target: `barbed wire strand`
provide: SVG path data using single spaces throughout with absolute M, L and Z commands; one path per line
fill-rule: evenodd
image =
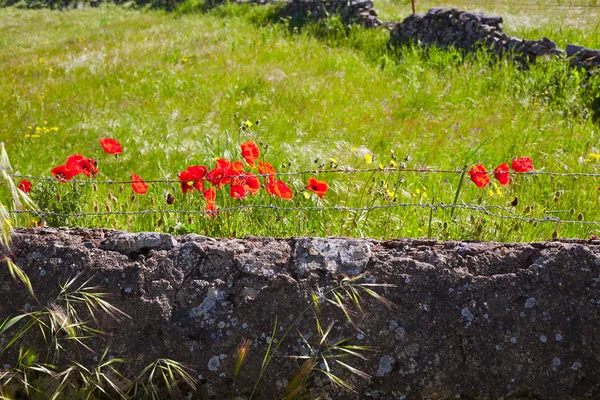
M 319 169 L 290 172 L 279 172 L 275 174 L 253 174 L 258 177 L 266 177 L 289 176 L 332 174 L 355 174 L 374 173 L 378 172 L 383 173 L 401 172 L 410 173 L 426 173 L 459 174 L 468 173 L 468 170 L 413 168 L 382 167 L 384 168 L 353 169 Z M 533 176 L 571 177 L 576 178 L 582 177 L 600 178 L 600 173 L 552 172 L 540 170 L 541 171 L 521 172 L 511 172 L 510 174 Z M 95 185 L 96 184 L 109 185 L 120 184 L 131 184 L 133 180 L 91 180 L 73 179 L 67 182 Z M 44 177 L 32 175 L 16 174 L 9 174 L 9 176 L 18 179 L 29 179 L 39 181 L 60 181 L 52 177 Z M 143 179 L 147 183 L 164 183 L 169 184 L 180 183 L 181 181 L 177 179 Z M 242 175 L 222 175 L 218 179 L 244 178 L 248 176 Z M 494 171 L 486 171 L 487 175 L 493 175 Z
M 128 216 L 142 216 L 154 214 L 179 214 L 213 216 L 227 212 L 257 209 L 266 209 L 286 211 L 327 211 L 350 212 L 368 212 L 377 210 L 399 208 L 412 208 L 431 209 L 435 211 L 439 209 L 460 209 L 480 212 L 487 216 L 530 223 L 536 222 L 541 223 L 572 224 L 600 226 L 600 221 L 563 220 L 555 216 L 533 217 L 521 217 L 512 210 L 502 206 L 493 205 L 483 206 L 470 204 L 418 203 L 397 203 L 393 204 L 364 207 L 327 206 L 323 207 L 310 206 L 294 207 L 284 207 L 273 205 L 246 205 L 217 209 L 213 211 L 203 211 L 168 209 L 149 209 L 137 211 L 118 211 L 96 212 L 64 213 L 45 211 L 11 210 L 14 214 L 24 214 L 29 213 L 41 216 L 70 217 L 76 218 L 91 217 L 99 217 L 115 215 Z M 511 215 L 499 214 L 489 210 L 498 210 L 507 212 Z

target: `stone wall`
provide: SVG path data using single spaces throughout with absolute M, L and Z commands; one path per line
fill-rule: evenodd
M 328 0 L 324 1 L 316 0 L 292 0 L 287 3 L 286 13 L 293 15 L 305 15 L 315 20 L 324 19 L 331 15 L 339 15 L 346 23 L 357 24 L 370 28 L 380 27 L 383 23 L 379 20 L 372 0 Z
M 110 294 L 109 301 L 132 317 L 118 322 L 102 317 L 98 322 L 107 335 L 87 342 L 100 353 L 65 351 L 66 356 L 94 365 L 105 346 L 109 346 L 108 356 L 129 358 L 125 373 L 134 374 L 140 367 L 162 356 L 191 364 L 200 383 L 192 399 L 231 399 L 235 352 L 245 338 L 253 341 L 239 377 L 236 399 L 247 399 L 257 376 L 277 316 L 276 341 L 311 302 L 311 293 L 324 293 L 346 277 L 366 274 L 360 282 L 393 284 L 386 288 L 371 287 L 397 306 L 389 308 L 362 292 L 364 314 L 356 313 L 353 327 L 338 308 L 321 300 L 320 325 L 334 324 L 328 339 L 331 344 L 346 337 L 351 345 L 376 346 L 378 351 L 368 353 L 368 360 L 347 359 L 343 360 L 371 375 L 368 380 L 350 376 L 343 368 L 333 367 L 335 372 L 356 386 L 356 394 L 332 387 L 321 373 L 315 373 L 309 383 L 313 395 L 328 399 L 578 399 L 600 399 L 600 241 L 560 241 L 541 243 L 510 244 L 398 239 L 389 241 L 348 239 L 290 238 L 214 239 L 197 235 L 178 237 L 155 233 L 132 234 L 108 230 L 58 229 L 43 228 L 17 231 L 14 235 L 14 260 L 29 274 L 41 305 L 57 296 L 59 285 L 78 275 L 78 282 L 88 280 Z M 287 356 L 304 356 L 311 352 L 299 334 L 315 349 L 320 345 L 313 312 L 307 312 L 280 346 L 254 398 L 280 399 L 288 382 L 301 362 Z M 4 264 L 0 264 L 0 318 L 41 307 L 11 278 Z M 14 365 L 15 353 L 0 355 L 0 369 Z M 7 344 L 7 333 L 0 336 L 0 346 Z M 33 344 L 40 350 L 47 347 L 41 340 Z
M 543 38 L 539 40 L 528 40 L 510 36 L 502 31 L 502 17 L 494 16 L 487 16 L 481 13 L 472 13 L 452 8 L 432 8 L 425 15 L 419 14 L 411 15 L 401 22 L 392 25 L 391 38 L 393 43 L 403 43 L 414 42 L 427 46 L 433 45 L 445 48 L 452 46 L 456 48 L 472 51 L 482 48 L 486 48 L 501 56 L 509 54 L 524 63 L 536 62 L 537 57 L 566 56 L 570 57 L 573 66 L 590 69 L 600 66 L 600 51 L 588 49 L 579 46 L 569 45 L 566 52 L 557 47 L 556 43 L 547 38 Z

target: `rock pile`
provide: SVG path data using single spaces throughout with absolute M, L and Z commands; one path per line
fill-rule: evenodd
M 566 49 L 566 53 L 569 58 L 572 66 L 587 69 L 591 69 L 600 66 L 600 50 L 596 50 L 570 44 L 568 44 Z
M 502 17 L 494 16 L 487 16 L 481 13 L 470 13 L 456 9 L 440 8 L 431 8 L 426 15 L 417 14 L 407 17 L 404 21 L 393 26 L 391 34 L 392 41 L 397 43 L 418 42 L 424 45 L 434 45 L 446 48 L 450 46 L 467 50 L 475 50 L 482 47 L 488 48 L 500 56 L 510 53 L 523 62 L 534 62 L 538 56 L 556 56 L 563 55 L 564 51 L 558 48 L 554 42 L 546 38 L 539 40 L 525 40 L 514 37 L 502 32 Z
M 297 15 L 306 16 L 314 20 L 326 19 L 331 15 L 339 15 L 345 23 L 352 24 L 358 24 L 370 28 L 375 28 L 384 24 L 379 20 L 372 0 L 359 0 L 355 1 L 349 0 L 290 0 L 285 11 L 290 15 Z

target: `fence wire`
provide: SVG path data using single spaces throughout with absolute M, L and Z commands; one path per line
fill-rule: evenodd
M 245 205 L 217 209 L 213 211 L 204 211 L 169 209 L 149 209 L 137 211 L 116 211 L 96 212 L 62 213 L 47 211 L 11 210 L 16 214 L 35 214 L 41 216 L 69 217 L 78 218 L 112 216 L 142 216 L 158 214 L 174 214 L 208 216 L 215 216 L 221 213 L 258 209 L 264 209 L 284 211 L 330 211 L 360 213 L 364 213 L 379 210 L 407 208 L 430 209 L 434 211 L 452 209 L 475 211 L 490 217 L 508 220 L 512 220 L 529 223 L 535 222 L 540 223 L 569 224 L 600 226 L 600 221 L 564 220 L 556 216 L 532 217 L 520 216 L 512 210 L 506 207 L 495 205 L 484 206 L 471 204 L 419 203 L 396 203 L 392 204 L 363 207 L 329 206 L 315 206 L 285 207 L 274 205 L 263 205 L 259 204 Z M 505 212 L 509 215 L 501 214 L 497 212 Z
M 458 175 L 463 174 L 467 174 L 470 170 L 453 169 L 419 168 L 382 167 L 378 168 L 356 169 L 352 168 L 340 169 L 311 169 L 300 171 L 282 172 L 278 172 L 274 174 L 253 174 L 258 177 L 293 176 L 331 174 L 347 174 L 384 173 L 404 172 L 405 173 L 429 173 L 452 174 Z M 543 176 L 558 177 L 568 177 L 577 178 L 581 177 L 592 178 L 600 178 L 600 173 L 555 172 L 539 170 L 528 172 L 510 172 L 511 175 Z M 73 179 L 68 182 L 93 185 L 112 185 L 131 184 L 132 180 L 113 180 Z M 31 175 L 17 174 L 9 174 L 12 178 L 21 179 L 28 179 L 38 181 L 57 181 L 57 179 L 52 177 L 43 177 Z M 173 184 L 182 182 L 178 179 L 143 179 L 147 183 L 158 183 Z M 244 175 L 223 175 L 218 178 L 242 178 L 247 177 Z M 494 171 L 487 171 L 487 175 L 493 175 Z
M 256 204 L 235 206 L 208 211 L 203 211 L 172 209 L 148 209 L 136 211 L 118 211 L 63 213 L 50 211 L 43 211 L 11 210 L 15 214 L 34 214 L 41 217 L 46 216 L 77 218 L 87 218 L 113 216 L 141 216 L 162 214 L 171 215 L 183 215 L 214 216 L 224 213 L 256 209 L 261 209 L 285 211 L 337 212 L 366 213 L 379 210 L 408 209 L 429 209 L 433 211 L 451 209 L 474 211 L 490 217 L 507 220 L 511 220 L 528 223 L 544 223 L 600 226 L 600 221 L 569 220 L 553 216 L 536 217 L 519 215 L 512 208 L 496 205 L 492 205 L 429 203 L 392 203 L 390 204 L 361 207 L 331 206 L 304 206 L 292 207 L 272 205 Z M 274 174 L 254 174 L 258 177 L 287 177 L 313 175 L 346 174 L 374 174 L 378 173 L 389 174 L 413 173 L 420 174 L 432 173 L 437 174 L 451 174 L 455 175 L 468 174 L 469 170 L 461 169 L 416 168 L 390 167 L 361 169 L 347 168 L 309 169 L 301 171 L 278 172 Z M 511 175 L 566 177 L 575 179 L 584 178 L 600 178 L 600 173 L 556 172 L 539 170 L 521 173 L 510 172 Z M 131 184 L 133 180 L 114 180 L 74 179 L 67 182 L 88 185 L 120 185 Z M 36 181 L 47 181 L 58 182 L 56 178 L 21 174 L 9 174 L 12 178 Z M 181 184 L 180 179 L 147 179 L 145 183 L 162 184 Z M 247 176 L 237 174 L 220 176 L 219 178 L 243 178 Z M 553 210 L 548 213 L 570 212 L 568 211 Z M 493 171 L 488 171 L 487 175 L 493 175 Z

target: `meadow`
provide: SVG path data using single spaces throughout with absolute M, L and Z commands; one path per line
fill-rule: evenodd
M 172 13 L 106 5 L 69 11 L 0 9 L 0 141 L 4 142 L 16 174 L 36 176 L 30 194 L 42 211 L 56 212 L 44 221 L 34 214 L 14 216 L 20 226 L 43 224 L 160 231 L 232 237 L 253 236 L 337 235 L 375 238 L 416 237 L 510 241 L 536 241 L 561 237 L 588 238 L 599 233 L 600 178 L 593 176 L 554 176 L 545 172 L 599 174 L 600 79 L 569 67 L 567 60 L 541 60 L 528 68 L 487 54 L 463 54 L 455 50 L 425 49 L 414 46 L 390 47 L 388 30 L 345 26 L 339 19 L 306 23 L 281 15 L 280 7 L 227 4 L 210 9 L 191 1 Z M 417 2 L 419 12 L 436 5 L 503 15 L 506 33 L 529 39 L 548 37 L 563 47 L 569 43 L 600 49 L 600 4 L 594 1 L 554 2 L 532 0 L 528 5 L 508 2 Z M 262 192 L 239 199 L 231 198 L 228 190 L 217 191 L 217 216 L 205 214 L 206 201 L 198 191 L 183 194 L 177 174 L 194 164 L 214 168 L 216 158 L 242 160 L 240 145 L 250 140 L 260 145 L 260 159 L 271 163 L 293 192 L 293 199 L 282 199 Z M 536 173 L 513 175 L 511 184 L 503 187 L 494 180 L 481 190 L 462 171 L 480 163 L 489 170 L 516 157 L 531 157 Z M 49 172 L 74 153 L 97 159 L 99 173 L 95 178 L 77 177 L 75 182 L 59 183 Z M 410 3 L 387 0 L 374 3 L 382 20 L 401 20 L 410 13 Z M 322 198 L 304 188 L 312 176 L 328 182 L 329 190 Z M 123 144 L 123 153 L 117 156 L 105 154 L 98 140 L 109 137 Z M 133 172 L 149 182 L 145 195 L 134 193 L 129 182 Z

